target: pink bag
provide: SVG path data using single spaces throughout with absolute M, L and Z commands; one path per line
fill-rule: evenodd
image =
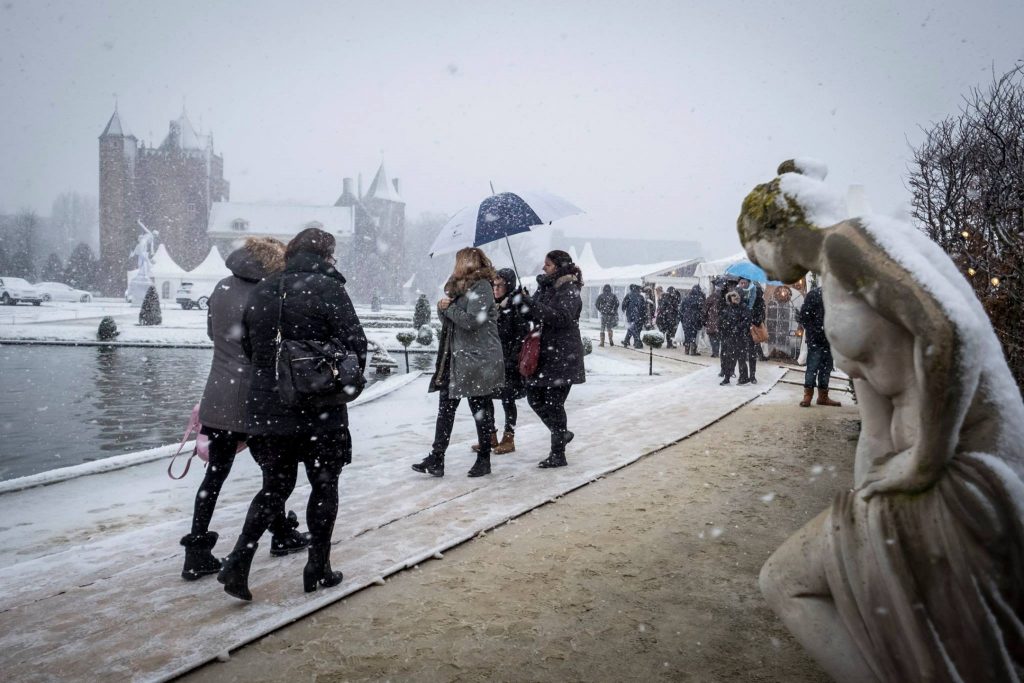
M 192 459 L 197 456 L 206 464 L 209 460 L 209 437 L 201 432 L 202 426 L 199 418 L 200 404 L 196 404 L 193 409 L 181 443 L 177 451 L 168 466 L 167 472 L 169 477 L 176 480 L 180 480 L 187 475 Z M 180 454 L 185 444 L 194 432 L 196 436 L 194 448 L 186 463 L 184 470 L 180 476 L 175 476 L 172 472 L 173 463 Z M 242 451 L 247 447 L 246 442 L 238 442 L 236 453 Z

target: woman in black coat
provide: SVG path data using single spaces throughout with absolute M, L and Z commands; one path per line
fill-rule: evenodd
M 750 337 L 750 311 L 742 301 L 740 293 L 736 291 L 730 291 L 725 294 L 725 304 L 721 308 L 719 314 L 719 327 L 722 339 L 722 358 L 724 378 L 720 385 L 728 385 L 735 369 L 739 364 L 739 379 L 738 384 L 746 384 L 750 382 L 747 373 L 746 355 L 748 346 L 747 341 Z
M 681 320 L 684 333 L 684 352 L 688 355 L 700 355 L 697 350 L 697 335 L 705 323 L 704 318 L 705 296 L 699 284 L 692 287 L 687 297 L 680 306 Z
M 185 560 L 181 576 L 187 580 L 194 580 L 219 571 L 222 563 L 211 552 L 218 538 L 209 528 L 220 491 L 231 470 L 239 445 L 247 440 L 245 420 L 250 381 L 251 365 L 242 348 L 240 328 L 249 295 L 261 280 L 283 269 L 285 245 L 274 238 L 248 238 L 244 245 L 229 255 L 225 263 L 232 275 L 219 281 L 210 297 L 207 318 L 208 335 L 214 346 L 213 360 L 201 402 L 199 415 L 203 434 L 209 438 L 209 460 L 203 480 L 196 494 L 191 532 L 180 540 L 185 549 Z M 283 555 L 308 547 L 308 537 L 297 531 L 298 522 L 294 514 L 284 515 L 284 499 L 269 526 L 273 534 L 270 554 Z
M 547 253 L 542 274 L 537 277 L 538 291 L 531 297 L 524 293 L 527 314 L 541 329 L 539 362 L 535 373 L 527 379 L 527 399 L 532 408 L 551 432 L 551 452 L 548 458 L 538 463 L 541 468 L 561 467 L 566 465 L 565 446 L 574 436 L 567 428 L 565 402 L 572 385 L 585 382 L 584 353 L 578 322 L 582 307 L 580 292 L 583 286 L 581 270 L 573 263 L 569 254 L 559 249 Z
M 302 574 L 305 592 L 341 583 L 342 573 L 332 571 L 329 559 L 330 543 L 338 507 L 338 479 L 343 465 L 350 463 L 352 450 L 345 397 L 335 394 L 296 408 L 285 404 L 278 393 L 276 374 L 277 332 L 283 339 L 333 342 L 356 354 L 361 368 L 365 368 L 367 343 L 359 320 L 344 287 L 345 279 L 334 267 L 335 237 L 321 229 L 307 228 L 294 237 L 287 247 L 284 272 L 263 281 L 251 294 L 243 320 L 243 347 L 253 366 L 247 421 L 250 451 L 263 472 L 263 487 L 251 503 L 241 534 L 218 577 L 228 593 L 243 600 L 251 600 L 247 577 L 257 545 L 276 511 L 294 488 L 299 461 L 304 464 L 311 488 L 306 514 L 311 538 L 308 561 Z

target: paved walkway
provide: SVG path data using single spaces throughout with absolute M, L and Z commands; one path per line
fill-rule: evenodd
M 347 577 L 341 586 L 307 595 L 301 589 L 302 556 L 272 560 L 261 546 L 249 581 L 256 601 L 246 604 L 226 596 L 211 579 L 191 584 L 179 580 L 180 552 L 172 529 L 181 526 L 180 518 L 144 524 L 53 554 L 13 564 L 0 571 L 0 667 L 7 680 L 30 681 L 116 679 L 148 681 L 169 679 L 391 575 L 420 562 L 706 427 L 771 388 L 785 371 L 766 363 L 756 387 L 717 387 L 716 368 L 709 368 L 570 413 L 570 421 L 577 435 L 568 452 L 570 467 L 553 471 L 536 469 L 536 458 L 507 457 L 495 462 L 494 475 L 468 480 L 459 469 L 441 480 L 415 475 L 408 468 L 416 453 L 382 459 L 347 471 L 343 477 L 343 507 L 335 533 L 333 559 Z M 520 429 L 516 436 L 520 452 L 544 453 L 548 435 L 539 424 Z M 219 512 L 221 528 L 239 528 L 245 511 L 243 504 Z M 650 406 L 680 405 L 675 420 L 667 420 Z M 468 444 L 452 444 L 452 454 Z M 701 401 L 684 400 L 698 394 Z

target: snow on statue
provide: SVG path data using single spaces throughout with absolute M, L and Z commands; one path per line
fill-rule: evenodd
M 160 233 L 155 231 L 151 231 L 139 220 L 137 222 L 144 232 L 138 238 L 138 242 L 135 248 L 129 256 L 137 257 L 139 274 L 143 277 L 150 277 L 152 272 L 152 258 L 154 254 L 154 237 Z
M 810 654 L 838 681 L 1020 681 L 1024 670 L 1024 404 L 984 310 L 948 256 L 913 227 L 879 217 L 844 219 L 842 202 L 824 186 L 825 166 L 793 159 L 780 165 L 776 179 L 756 187 L 744 200 L 737 230 L 750 258 L 776 279 L 792 283 L 810 271 L 820 273 L 827 312 L 825 328 L 837 365 L 853 377 L 863 424 L 856 450 L 853 488 L 838 494 L 830 507 L 787 540 L 766 562 L 759 581 L 767 601 Z

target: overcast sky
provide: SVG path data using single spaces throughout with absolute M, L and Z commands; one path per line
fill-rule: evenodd
M 699 240 L 710 258 L 738 250 L 734 221 L 744 194 L 755 184 L 771 178 L 779 161 L 794 156 L 813 156 L 828 163 L 833 184 L 863 183 L 874 210 L 892 214 L 909 199 L 903 184 L 910 142 L 921 139 L 917 127 L 954 113 L 964 92 L 1024 59 L 1024 2 L 1016 0 L 879 1 L 790 0 L 774 3 L 727 0 L 652 2 L 297 2 L 57 2 L 0 0 L 0 212 L 30 207 L 48 215 L 55 194 L 68 190 L 98 194 L 98 138 L 113 109 L 116 92 L 123 122 L 139 139 L 159 144 L 184 101 L 193 123 L 213 132 L 234 200 L 332 204 L 341 191 L 343 177 L 363 172 L 365 185 L 383 159 L 390 174 L 401 178 L 410 217 L 427 210 L 450 213 L 482 196 L 492 179 L 499 190 L 544 187 L 583 206 L 588 215 L 566 223 L 573 233 Z

